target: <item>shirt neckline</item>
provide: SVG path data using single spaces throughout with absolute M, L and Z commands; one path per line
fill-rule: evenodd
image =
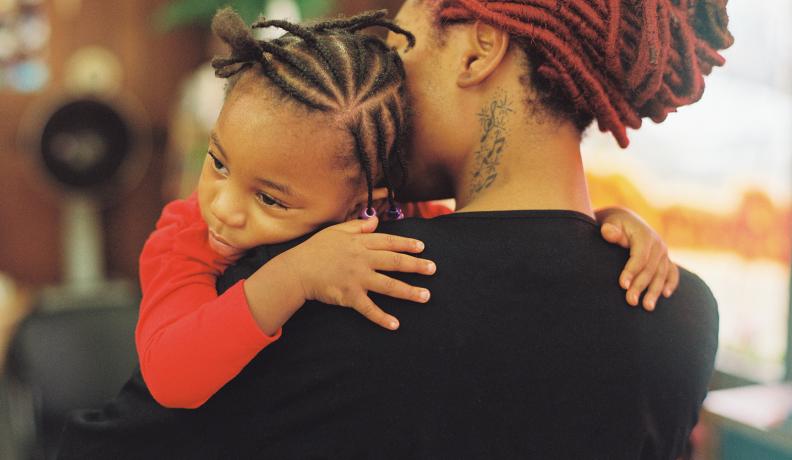
M 564 218 L 580 220 L 592 225 L 599 226 L 595 219 L 579 211 L 558 209 L 542 210 L 504 210 L 482 211 L 474 211 L 456 212 L 436 217 L 439 219 L 451 218 L 449 219 L 466 218 L 505 218 L 509 219 L 518 218 Z

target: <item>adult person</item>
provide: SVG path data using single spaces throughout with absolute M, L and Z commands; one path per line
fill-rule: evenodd
M 284 335 L 198 411 L 168 411 L 140 404 L 146 389 L 131 381 L 111 411 L 137 414 L 135 421 L 94 425 L 90 436 L 117 447 L 117 455 L 201 458 L 677 458 L 683 451 L 705 393 L 717 344 L 717 310 L 710 291 L 695 275 L 681 269 L 678 291 L 649 315 L 629 307 L 615 281 L 628 254 L 602 241 L 589 204 L 579 153 L 581 131 L 593 118 L 625 145 L 624 126 L 636 127 L 642 115 L 661 119 L 669 110 L 700 97 L 701 73 L 717 62 L 715 49 L 728 45 L 723 2 L 621 2 L 617 1 L 437 2 L 409 0 L 397 19 L 416 34 L 418 46 L 404 55 L 415 105 L 414 145 L 409 186 L 404 193 L 412 198 L 456 197 L 459 212 L 430 220 L 411 220 L 382 224 L 380 231 L 417 237 L 427 244 L 426 256 L 438 262 L 438 274 L 422 283 L 434 293 L 431 303 L 420 310 L 397 300 L 377 297 L 376 303 L 402 320 L 399 334 L 387 334 L 355 316 L 314 303 L 306 304 L 284 327 Z M 291 244 L 263 249 L 225 273 L 221 288 L 254 271 L 262 262 L 289 252 Z

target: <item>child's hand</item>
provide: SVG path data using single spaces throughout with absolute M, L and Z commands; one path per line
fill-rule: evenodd
M 643 308 L 648 311 L 654 310 L 657 300 L 661 294 L 666 298 L 671 296 L 678 286 L 679 280 L 678 267 L 669 259 L 667 247 L 658 234 L 636 214 L 624 208 L 608 208 L 597 212 L 597 217 L 601 224 L 601 230 L 604 240 L 630 249 L 630 257 L 619 279 L 619 284 L 627 290 L 626 297 L 628 304 L 637 306 L 642 292 L 646 290 L 643 301 Z
M 425 246 L 418 240 L 387 234 L 373 233 L 379 222 L 375 217 L 367 220 L 354 220 L 326 228 L 303 243 L 282 254 L 300 281 L 304 292 L 305 299 L 352 308 L 373 322 L 387 329 L 394 330 L 400 326 L 398 320 L 380 309 L 368 296 L 369 291 L 401 299 L 422 303 L 428 302 L 430 294 L 428 290 L 412 286 L 378 272 L 382 271 L 412 273 L 430 275 L 435 273 L 436 267 L 433 262 L 407 255 L 402 253 L 421 253 Z

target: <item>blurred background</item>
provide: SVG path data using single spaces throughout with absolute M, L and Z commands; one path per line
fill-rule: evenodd
M 222 103 L 222 81 L 215 79 L 207 61 L 222 49 L 207 29 L 214 10 L 229 2 L 250 22 L 262 11 L 268 16 L 298 20 L 323 15 L 387 8 L 394 14 L 402 0 L 170 0 L 0 0 L 0 265 L 0 459 L 49 457 L 64 413 L 72 408 L 96 405 L 113 396 L 129 375 L 135 359 L 132 337 L 138 300 L 137 257 L 165 202 L 188 195 L 195 186 L 209 131 Z M 729 0 L 730 26 L 737 43 L 724 53 L 728 64 L 710 75 L 703 100 L 672 115 L 660 126 L 647 121 L 640 131 L 630 133 L 631 148 L 621 151 L 611 137 L 592 130 L 585 135 L 584 158 L 594 205 L 624 205 L 636 211 L 667 240 L 675 261 L 703 277 L 720 304 L 721 342 L 712 391 L 695 434 L 694 458 L 755 459 L 792 458 L 792 373 L 790 291 L 792 239 L 792 0 Z

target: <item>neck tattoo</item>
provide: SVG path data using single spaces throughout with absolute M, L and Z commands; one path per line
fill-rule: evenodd
M 491 186 L 498 176 L 498 168 L 506 141 L 506 117 L 513 112 L 508 95 L 504 90 L 499 89 L 492 100 L 478 113 L 479 122 L 481 126 L 481 133 L 480 144 L 474 155 L 475 165 L 471 180 L 471 197 L 474 197 Z

